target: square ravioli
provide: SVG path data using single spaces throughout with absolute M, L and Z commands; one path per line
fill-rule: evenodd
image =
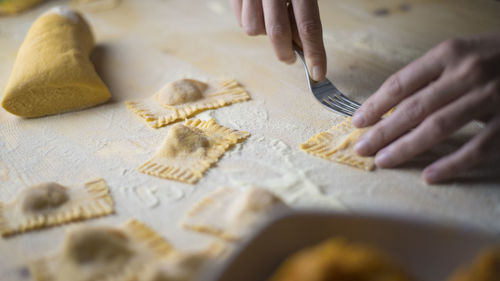
M 375 166 L 374 157 L 363 157 L 358 155 L 354 150 L 354 146 L 359 139 L 369 128 L 358 129 L 351 124 L 351 118 L 347 116 L 347 118 L 327 131 L 326 132 L 322 132 L 312 137 L 305 143 L 301 144 L 301 149 L 308 153 L 318 157 L 348 165 L 368 171 L 374 170 Z
M 138 280 L 142 272 L 149 266 L 158 260 L 168 256 L 173 250 L 172 245 L 157 233 L 141 222 L 136 220 L 130 220 L 120 227 L 94 226 L 87 225 L 76 227 L 68 231 L 61 249 L 55 256 L 43 257 L 30 263 L 29 268 L 35 281 L 64 281 L 68 280 L 79 281 L 113 280 L 118 281 Z
M 209 194 L 196 203 L 187 213 L 181 221 L 183 227 L 193 231 L 210 234 L 226 240 L 234 241 L 239 239 L 248 234 L 266 218 L 271 214 L 280 211 L 288 210 L 288 206 L 278 197 L 269 191 L 265 189 L 253 187 L 243 191 L 234 188 L 222 187 Z
M 85 219 L 93 218 L 110 214 L 114 212 L 114 203 L 110 195 L 108 187 L 103 179 L 99 179 L 85 183 L 84 187 L 76 188 L 71 188 L 52 182 L 39 184 L 25 189 L 18 194 L 16 199 L 8 203 L 0 203 L 0 234 L 5 237 L 11 235 Z
M 205 83 L 201 81 L 192 79 L 180 79 L 167 84 L 154 95 L 147 99 L 140 101 L 128 101 L 126 103 L 130 110 L 146 121 L 149 126 L 153 128 L 160 128 L 176 121 L 185 119 L 201 111 L 209 109 L 213 109 L 239 102 L 245 101 L 250 99 L 248 92 L 233 79 L 217 80 L 209 81 Z
M 205 171 L 214 163 L 233 145 L 248 137 L 250 133 L 230 129 L 217 124 L 214 119 L 203 121 L 197 119 L 195 120 L 188 120 L 183 124 L 176 124 L 171 127 L 164 142 L 154 156 L 148 161 L 139 167 L 138 170 L 143 173 L 163 178 L 175 180 L 187 183 L 196 183 L 202 176 Z

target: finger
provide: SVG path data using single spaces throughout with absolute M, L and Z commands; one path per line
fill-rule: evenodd
M 242 0 L 231 0 L 231 2 L 236 18 L 238 23 L 241 28 L 242 26 L 242 20 L 241 16 L 242 10 Z
M 266 32 L 270 39 L 277 57 L 281 61 L 289 63 L 293 63 L 296 58 L 292 48 L 292 33 L 288 13 L 286 1 L 264 0 L 263 5 Z
M 456 152 L 441 159 L 432 164 L 423 171 L 423 176 L 425 181 L 431 184 L 441 182 L 450 179 L 483 161 L 490 157 L 492 155 L 496 155 L 500 149 L 498 143 L 500 143 L 500 114 L 493 118 L 482 131 L 469 142 L 462 147 Z
M 265 34 L 265 28 L 263 10 L 262 4 L 261 0 L 243 0 L 242 5 L 242 13 L 241 18 L 244 31 L 249 35 L 253 36 L 257 35 L 261 35 Z
M 297 27 L 297 25 L 294 14 L 292 5 L 290 4 L 291 5 L 287 5 L 289 22 L 291 27 L 292 35 L 292 39 L 294 43 L 302 49 L 303 49 L 302 43 L 301 43 Z
M 378 152 L 375 158 L 375 162 L 379 167 L 388 168 L 396 166 L 407 161 L 417 155 L 427 150 L 444 139 L 467 123 L 475 118 L 482 112 L 493 111 L 495 105 L 491 102 L 488 86 L 465 95 L 461 98 L 439 110 L 430 116 L 415 129 L 394 142 L 382 150 Z
M 372 125 L 378 121 L 384 114 L 394 107 L 405 98 L 411 95 L 440 76 L 444 69 L 444 64 L 441 60 L 438 52 L 433 49 L 420 58 L 414 61 L 387 79 L 377 91 L 365 101 L 362 105 L 356 112 L 353 117 L 352 122 L 356 127 L 364 127 Z
M 472 86 L 461 83 L 456 79 L 455 75 L 444 75 L 435 82 L 430 84 L 419 91 L 415 94 L 401 102 L 393 113 L 379 122 L 363 136 L 354 148 L 358 154 L 365 156 L 373 154 L 410 130 L 420 123 L 428 116 L 438 109 L 462 96 Z
M 299 35 L 303 48 L 307 65 L 312 78 L 317 81 L 323 80 L 326 74 L 326 54 L 323 41 L 322 29 L 318 4 L 316 0 L 292 0 L 292 4 Z

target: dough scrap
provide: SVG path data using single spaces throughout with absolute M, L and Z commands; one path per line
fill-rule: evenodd
M 489 281 L 500 280 L 500 246 L 496 246 L 482 251 L 475 259 L 471 264 L 462 267 L 453 274 L 448 280 L 451 281 Z
M 1 1 L 0 2 L 0 15 L 12 15 L 20 13 L 26 10 L 31 8 L 36 5 L 44 1 L 42 0 L 3 0 Z
M 176 124 L 171 127 L 165 140 L 152 159 L 141 165 L 138 170 L 143 173 L 163 178 L 175 180 L 187 183 L 194 183 L 198 181 L 206 170 L 214 163 L 233 145 L 249 136 L 247 132 L 234 130 L 218 125 L 214 119 L 203 121 L 197 119 L 195 120 L 188 120 L 183 124 Z
M 29 265 L 32 275 L 36 281 L 62 281 L 69 280 L 80 281 L 111 280 L 115 281 L 138 280 L 142 272 L 149 266 L 158 260 L 167 257 L 173 250 L 172 245 L 157 233 L 141 222 L 136 220 L 130 220 L 120 227 L 92 226 L 88 225 L 77 227 L 68 231 L 61 250 L 54 256 L 40 258 Z
M 89 58 L 94 45 L 94 39 L 90 28 L 84 18 L 78 13 L 63 7 L 56 7 L 43 14 L 33 24 L 20 48 L 2 100 L 2 105 L 4 109 L 13 114 L 23 117 L 38 117 L 86 108 L 103 103 L 109 99 L 111 95 L 108 89 L 96 72 Z
M 149 126 L 153 128 L 159 128 L 180 120 L 185 119 L 203 110 L 213 109 L 239 102 L 245 101 L 250 99 L 248 92 L 233 79 L 210 81 L 207 83 L 192 79 L 181 79 L 167 84 L 152 97 L 148 99 L 140 101 L 130 101 L 126 102 L 129 109 L 146 121 Z
M 114 204 L 109 192 L 108 187 L 103 179 L 98 179 L 85 184 L 84 188 L 69 188 L 56 183 L 45 183 L 33 186 L 23 190 L 14 201 L 4 204 L 0 202 L 0 234 L 5 237 L 26 232 L 48 227 L 64 224 L 75 221 L 89 219 L 110 214 L 114 212 Z
M 301 250 L 287 258 L 268 281 L 317 281 L 340 280 L 375 281 L 383 280 L 386 281 L 408 281 L 413 280 L 404 270 L 390 261 L 381 253 L 374 249 L 361 245 L 346 242 L 342 239 L 336 238 L 332 238 L 314 246 Z
M 232 188 L 222 187 L 204 197 L 193 206 L 187 213 L 181 221 L 181 225 L 185 228 L 193 231 L 210 234 L 226 240 L 233 241 L 238 240 L 246 235 L 266 218 L 271 213 L 288 209 L 287 205 L 278 197 L 265 189 L 252 187 L 247 190 L 242 191 Z
M 358 155 L 353 148 L 356 143 L 359 139 L 369 128 L 358 129 L 351 124 L 351 118 L 349 117 L 325 132 L 322 132 L 312 137 L 305 143 L 301 144 L 301 149 L 308 153 L 331 161 L 335 161 L 340 163 L 345 164 L 368 171 L 374 170 L 375 166 L 374 157 L 363 157 Z

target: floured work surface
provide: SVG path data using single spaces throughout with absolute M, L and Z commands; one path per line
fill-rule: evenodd
M 115 202 L 116 215 L 78 223 L 119 225 L 132 216 L 138 218 L 158 231 L 178 249 L 203 249 L 210 241 L 210 237 L 179 228 L 178 222 L 194 203 L 221 185 L 244 189 L 253 185 L 269 189 L 293 208 L 307 206 L 344 210 L 374 209 L 448 220 L 457 220 L 486 229 L 500 230 L 499 216 L 500 194 L 498 176 L 492 165 L 474 172 L 463 181 L 440 186 L 426 186 L 420 178 L 420 172 L 424 164 L 436 156 L 454 150 L 463 139 L 480 128 L 471 125 L 452 141 L 437 147 L 429 154 L 399 170 L 377 170 L 370 173 L 307 155 L 297 147 L 312 136 L 330 128 L 342 119 L 315 101 L 308 91 L 301 64 L 285 65 L 276 60 L 267 38 L 246 36 L 236 23 L 227 0 L 195 1 L 172 0 L 168 1 L 123 1 L 113 9 L 82 10 L 94 30 L 97 46 L 92 55 L 97 71 L 109 87 L 113 97 L 110 103 L 86 110 L 38 119 L 20 119 L 0 110 L 0 202 L 10 202 L 21 189 L 42 182 L 81 183 L 100 176 L 105 179 Z M 407 12 L 400 11 L 396 1 L 326 1 L 321 2 L 329 64 L 328 78 L 343 92 L 358 101 L 363 101 L 392 73 L 436 43 L 454 35 L 471 35 L 496 30 L 500 24 L 498 3 L 494 1 L 477 2 L 463 1 L 409 1 L 411 7 Z M 183 78 L 212 79 L 219 77 L 232 77 L 243 85 L 252 99 L 248 101 L 204 112 L 190 118 L 206 120 L 213 118 L 222 126 L 248 132 L 251 136 L 228 152 L 194 186 L 143 174 L 135 169 L 150 158 L 164 139 L 170 126 L 153 130 L 127 108 L 124 101 L 146 99 L 168 82 Z M 22 270 L 27 258 L 37 258 L 52 251 L 62 241 L 67 225 L 25 234 L 0 241 L 0 275 L 6 280 L 31 280 Z M 33 20 L 49 7 L 64 1 L 47 1 L 34 9 L 14 17 L 0 18 L 0 88 L 4 89 L 19 46 Z M 382 17 L 372 14 L 379 5 L 388 8 L 391 14 Z M 453 16 L 454 12 L 460 12 L 460 19 Z

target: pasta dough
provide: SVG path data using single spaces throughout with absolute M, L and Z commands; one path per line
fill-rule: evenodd
M 114 212 L 114 204 L 109 192 L 107 185 L 103 179 L 99 179 L 85 184 L 84 188 L 69 188 L 56 183 L 45 183 L 27 188 L 20 193 L 14 201 L 6 204 L 0 203 L 0 232 L 3 236 L 7 236 L 15 234 L 84 219 L 88 219 L 101 216 L 107 215 Z
M 28 9 L 42 2 L 44 0 L 0 0 L 0 15 L 4 15 L 2 14 L 9 15 L 16 14 Z
M 164 142 L 153 158 L 142 165 L 138 169 L 140 172 L 163 178 L 175 180 L 188 183 L 195 183 L 200 179 L 205 171 L 223 155 L 227 149 L 250 135 L 246 132 L 234 130 L 218 125 L 213 118 L 208 121 L 194 120 L 187 120 L 184 124 L 177 124 L 171 127 Z
M 216 246 L 217 247 L 210 246 L 207 250 L 200 252 L 189 253 L 174 251 L 166 257 L 150 267 L 148 269 L 143 276 L 142 281 L 186 281 L 197 280 L 197 279 L 205 266 L 219 258 L 221 254 L 220 247 Z
M 353 148 L 356 143 L 359 139 L 369 128 L 358 129 L 351 124 L 351 118 L 347 116 L 347 118 L 327 131 L 326 132 L 322 132 L 312 137 L 305 143 L 301 144 L 301 149 L 310 154 L 329 160 L 349 165 L 368 171 L 375 169 L 374 157 L 363 157 L 358 155 Z
M 56 256 L 42 258 L 30 264 L 30 271 L 36 281 L 64 281 L 68 280 L 81 281 L 110 280 L 118 281 L 137 280 L 142 271 L 157 260 L 168 256 L 172 251 L 171 244 L 143 223 L 136 220 L 131 220 L 118 228 L 99 226 L 81 226 L 69 231 L 63 243 L 63 247 Z
M 294 254 L 283 263 L 268 281 L 327 281 L 331 280 L 342 281 L 348 281 L 352 280 L 361 281 L 408 281 L 413 280 L 400 268 L 389 261 L 384 255 L 373 249 L 360 245 L 347 243 L 341 239 L 332 238 L 313 247 L 304 249 Z
M 497 247 L 485 250 L 477 257 L 473 263 L 467 266 L 460 269 L 454 274 L 452 276 L 448 281 L 495 281 L 500 280 L 500 248 L 498 245 Z
M 2 100 L 2 107 L 13 114 L 24 117 L 37 117 L 65 112 L 94 106 L 106 102 L 111 96 L 109 90 L 97 74 L 89 58 L 94 45 L 94 39 L 89 26 L 81 15 L 65 8 L 57 7 L 39 17 L 33 24 L 20 48 Z
M 245 89 L 239 85 L 237 81 L 232 79 L 213 81 L 206 83 L 197 80 L 189 79 L 181 79 L 167 84 L 152 97 L 142 101 L 130 101 L 126 102 L 129 109 L 146 121 L 149 126 L 153 128 L 159 128 L 179 120 L 185 119 L 203 110 L 217 108 L 239 102 L 245 101 L 250 99 L 250 97 Z
M 181 222 L 182 226 L 191 230 L 211 234 L 227 240 L 237 240 L 247 234 L 264 219 L 273 212 L 283 211 L 288 209 L 287 205 L 279 198 L 272 193 L 264 189 L 258 188 L 249 188 L 248 190 L 242 191 L 232 188 L 222 187 L 202 199 L 191 208 Z

